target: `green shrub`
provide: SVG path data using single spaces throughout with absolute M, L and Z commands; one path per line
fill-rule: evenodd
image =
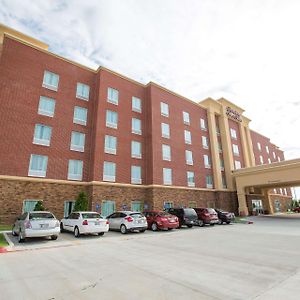
M 35 206 L 34 209 L 34 211 L 44 211 L 45 209 L 43 205 L 43 202 L 42 201 L 38 201 Z
M 74 211 L 87 211 L 88 209 L 88 201 L 86 193 L 82 191 L 83 192 L 80 192 L 76 199 L 74 209 Z

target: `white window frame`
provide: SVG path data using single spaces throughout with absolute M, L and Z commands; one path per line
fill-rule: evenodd
M 37 177 L 46 177 L 47 169 L 48 160 L 48 156 L 41 155 L 35 154 L 31 154 L 30 159 L 29 165 L 28 176 Z M 44 157 L 42 158 L 46 160 L 47 161 L 42 163 L 45 164 L 45 170 L 37 170 L 31 169 L 31 166 L 34 156 L 39 157 Z
M 142 157 L 142 143 L 138 141 L 131 141 L 131 157 L 134 158 L 141 159 Z M 140 153 L 135 153 L 133 152 L 134 148 L 134 145 L 139 145 Z
M 209 140 L 207 136 L 202 136 L 202 145 L 204 149 L 209 149 Z
M 80 132 L 76 131 L 72 131 L 71 134 L 70 150 L 81 152 L 84 152 L 85 144 L 85 133 Z M 79 135 L 83 136 L 83 146 L 79 145 L 73 144 L 73 138 L 75 134 L 81 134 Z
M 103 181 L 114 182 L 116 181 L 116 163 L 108 161 L 104 161 L 103 166 Z M 112 164 L 110 165 L 114 166 L 114 175 L 111 175 L 105 174 L 105 165 L 107 164 Z
M 161 123 L 161 133 L 163 138 L 171 139 L 170 138 L 170 125 L 166 123 Z M 164 133 L 163 127 L 164 128 L 168 128 L 168 134 Z
M 58 91 L 59 81 L 59 75 L 55 73 L 45 70 L 44 73 L 42 87 L 49 89 L 53 91 Z M 46 77 L 46 73 L 47 73 L 57 76 L 58 80 L 57 81 L 57 86 L 49 84 L 44 82 Z
M 86 101 L 89 101 L 90 87 L 89 85 L 79 82 L 77 82 L 76 91 L 76 98 L 79 99 Z M 87 96 L 83 95 L 82 96 L 79 92 L 79 86 L 82 86 L 84 90 L 86 88 L 88 92 L 87 91 Z
M 118 112 L 117 112 L 110 110 L 106 110 L 106 127 L 116 129 L 118 128 Z M 116 114 L 117 118 L 116 116 L 116 123 L 111 123 L 113 122 L 108 121 L 108 114 L 111 113 Z
M 131 183 L 134 184 L 142 184 L 142 170 L 141 166 L 132 165 L 131 168 Z M 133 177 L 133 172 L 134 174 L 133 170 L 134 168 L 138 168 L 140 171 L 140 177 L 138 178 Z
M 105 135 L 104 140 L 104 152 L 108 154 L 111 154 L 116 155 L 117 151 L 117 137 L 109 135 Z M 115 140 L 115 148 L 106 147 L 106 143 L 107 139 L 109 139 L 112 138 Z
M 107 102 L 111 103 L 115 105 L 118 105 L 119 101 L 119 91 L 117 89 L 110 87 L 108 87 L 107 92 Z M 117 95 L 117 99 L 113 99 L 113 97 L 111 98 L 110 96 L 113 95 Z
M 81 160 L 74 160 L 70 159 L 68 165 L 68 180 L 72 180 L 81 181 L 83 177 L 83 161 Z M 71 162 L 75 162 L 79 164 L 80 170 L 81 172 L 74 174 L 76 173 L 70 173 L 70 170 Z
M 242 167 L 241 166 L 241 162 L 239 160 L 235 160 L 234 162 L 235 170 L 241 169 Z
M 164 102 L 160 102 L 160 106 L 161 114 L 162 116 L 169 117 L 169 106 L 168 104 Z
M 187 130 L 184 130 L 184 136 L 185 144 L 187 144 L 191 145 L 192 143 L 192 141 L 191 132 Z
M 263 156 L 261 155 L 259 156 L 260 164 L 264 164 Z
M 185 125 L 190 125 L 190 114 L 187 112 L 183 111 L 183 121 Z
M 230 127 L 230 132 L 231 138 L 237 140 L 237 131 L 235 129 L 231 128 Z
M 189 165 L 193 165 L 193 155 L 192 151 L 188 150 L 185 150 L 185 154 L 186 164 Z
M 205 178 L 206 182 L 205 180 L 206 184 L 206 188 L 210 188 L 209 189 L 213 188 L 213 179 L 212 175 L 208 174 L 208 176 L 207 174 Z M 210 182 L 212 183 L 208 183 L 208 178 L 210 178 Z
M 44 96 L 40 96 L 39 104 L 38 109 L 38 114 L 41 115 L 50 117 L 54 117 L 55 112 L 55 108 L 56 102 L 54 99 Z M 53 112 L 51 111 L 52 112 L 45 110 L 44 110 L 39 106 L 41 106 L 41 102 L 42 100 L 49 101 L 53 103 L 54 103 L 53 108 Z
M 162 144 L 162 159 L 165 161 L 171 161 L 171 149 L 170 145 Z
M 87 108 L 82 107 L 78 106 L 75 106 L 74 108 L 73 123 L 76 124 L 77 124 L 85 126 L 87 125 L 87 116 L 88 112 Z M 75 116 L 75 112 L 77 108 L 85 110 L 86 114 L 86 120 L 81 119 L 77 119 Z
M 190 187 L 195 187 L 195 173 L 192 171 L 187 171 L 187 185 Z M 193 178 L 193 181 L 189 181 L 189 178 Z
M 224 159 L 220 157 L 220 167 L 221 171 L 224 171 Z
M 232 144 L 232 145 L 233 154 L 236 156 L 240 156 L 239 148 L 237 144 Z
M 133 96 L 132 99 L 132 111 L 139 113 L 143 112 L 142 111 L 142 102 L 140 98 Z M 136 101 L 140 103 L 140 107 L 138 107 L 134 105 L 136 99 L 137 100 L 139 101 Z
M 211 163 L 209 155 L 205 154 L 203 156 L 204 166 L 205 168 L 210 169 L 211 169 Z
M 45 146 L 50 146 L 51 139 L 52 133 L 52 127 L 42 124 L 36 124 L 34 130 L 33 144 Z M 49 140 L 47 139 L 42 139 L 36 138 L 36 131 L 38 126 L 40 126 L 50 129 L 50 133 Z
M 266 145 L 265 147 L 266 149 L 266 151 L 269 155 L 270 151 L 268 145 Z
M 133 134 L 142 135 L 142 123 L 141 119 L 136 118 L 132 118 L 132 132 Z M 139 127 L 141 128 L 136 129 L 135 127 L 134 129 L 134 124 L 136 124 L 139 123 Z
M 272 163 L 270 158 L 268 158 L 268 164 L 271 164 Z
M 201 130 L 206 131 L 207 131 L 207 124 L 205 119 L 201 118 L 200 119 L 200 126 Z
M 166 185 L 172 185 L 172 169 L 170 168 L 163 168 L 163 184 Z M 165 178 L 168 176 L 170 178 Z
M 257 142 L 257 147 L 259 151 L 262 151 L 261 144 L 260 142 Z

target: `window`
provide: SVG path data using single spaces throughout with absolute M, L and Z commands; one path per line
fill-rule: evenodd
M 190 116 L 188 112 L 183 112 L 183 118 L 184 124 L 189 125 L 190 125 Z
M 161 110 L 161 115 L 164 116 L 169 117 L 169 105 L 165 103 L 161 102 L 160 104 Z
M 38 110 L 38 114 L 46 116 L 52 117 L 54 116 L 55 106 L 55 100 L 47 97 L 41 96 L 40 98 Z
M 237 160 L 235 160 L 234 164 L 235 162 L 235 169 L 238 170 L 236 169 L 241 169 L 241 162 Z
M 281 160 L 280 156 L 277 157 L 279 163 Z
M 170 129 L 169 124 L 163 123 L 161 123 L 162 137 L 166 138 L 170 138 Z
M 260 152 L 261 150 L 261 145 L 258 141 L 257 143 L 257 147 Z
M 195 183 L 194 172 L 191 171 L 187 171 L 187 185 L 190 187 L 195 187 Z
M 131 211 L 138 212 L 142 212 L 143 210 L 143 206 L 141 201 L 131 201 Z
M 273 154 L 273 158 L 276 159 L 276 155 L 274 151 Z
M 83 161 L 79 160 L 69 160 L 68 173 L 68 180 L 82 180 L 83 166 Z
M 78 151 L 80 152 L 84 152 L 85 140 L 85 135 L 84 133 L 72 131 L 71 138 L 71 143 L 70 150 Z
M 42 200 L 24 200 L 23 205 L 22 212 L 25 213 L 31 212 L 34 211 L 36 204 L 40 201 Z M 23 220 L 25 220 L 26 216 L 27 216 L 27 213 L 25 217 L 24 215 L 24 218 L 22 218 L 23 216 L 21 216 L 22 221 Z
M 164 202 L 164 209 L 174 208 L 173 207 L 173 202 Z
M 118 105 L 119 94 L 118 90 L 114 89 L 109 87 L 108 90 L 107 101 L 113 104 Z
M 283 194 L 283 191 L 281 187 L 280 190 L 280 194 Z
M 218 140 L 218 147 L 220 154 L 222 151 L 222 144 L 220 140 Z
M 211 175 L 206 175 L 206 187 L 209 188 L 213 188 L 213 180 Z
M 171 147 L 168 145 L 163 144 L 162 147 L 162 159 L 166 161 L 171 161 Z
M 132 118 L 132 133 L 141 135 L 142 133 L 141 125 L 141 121 L 140 119 Z
M 103 170 L 103 180 L 106 181 L 115 182 L 116 176 L 116 164 L 112 162 L 110 162 L 104 161 Z
M 88 109 L 76 106 L 75 106 L 74 110 L 74 114 L 73 123 L 83 125 L 85 126 L 87 123 L 87 110 Z
M 271 164 L 271 160 L 272 159 L 268 158 L 268 163 Z
M 237 139 L 237 133 L 235 129 L 231 128 L 230 127 L 230 132 L 231 136 L 233 139 Z
M 72 212 L 74 209 L 75 205 L 75 201 L 73 200 L 69 201 L 64 201 L 64 218 L 68 217 Z
M 259 157 L 260 161 L 260 164 L 263 164 L 264 163 L 263 156 L 261 154 Z
M 239 149 L 238 145 L 234 144 L 232 144 L 233 152 L 234 155 L 239 156 Z
M 105 143 L 104 152 L 110 154 L 114 154 L 115 156 L 117 149 L 117 138 L 113 136 L 107 135 L 105 135 Z
M 216 131 L 217 135 L 220 135 L 220 128 L 218 124 L 216 124 Z
M 203 155 L 204 160 L 204 164 L 205 168 L 209 168 L 210 169 L 211 168 L 210 157 L 207 155 Z
M 225 190 L 227 187 L 226 178 L 224 174 L 223 173 L 221 178 L 222 180 L 222 185 Z
M 224 161 L 221 157 L 220 159 L 220 165 L 221 171 L 224 171 Z
M 188 208 L 193 208 L 197 207 L 197 205 L 196 201 L 189 201 L 188 206 Z
M 106 127 L 113 128 L 117 129 L 118 123 L 118 113 L 113 111 L 107 110 L 106 111 Z
M 184 130 L 184 136 L 186 145 L 187 144 L 192 144 L 191 138 L 191 134 L 190 131 Z
M 132 111 L 133 111 L 141 113 L 142 111 L 142 106 L 141 99 L 140 99 L 136 97 L 132 97 Z
M 208 138 L 206 136 L 202 136 L 202 144 L 204 149 L 208 149 L 209 147 L 208 142 Z
M 59 75 L 53 73 L 48 71 L 45 71 L 44 73 L 43 82 L 42 86 L 49 89 L 56 91 L 58 90 L 59 76 Z
M 105 217 L 106 217 L 112 214 L 113 213 L 114 213 L 116 205 L 115 206 L 115 201 L 107 200 L 103 200 L 102 203 L 101 215 Z
M 36 144 L 40 145 L 49 146 L 51 137 L 52 129 L 51 127 L 39 124 L 36 124 L 35 126 L 33 143 Z
M 42 177 L 46 177 L 46 174 L 48 157 L 46 156 L 32 154 L 30 159 L 28 176 Z
M 131 144 L 131 157 L 134 158 L 141 158 L 142 156 L 141 147 L 141 143 L 136 141 L 132 141 Z
M 185 153 L 186 163 L 188 165 L 193 165 L 193 160 L 192 151 L 186 150 L 185 149 Z
M 163 168 L 163 184 L 166 185 L 171 185 L 172 183 L 172 169 L 168 168 Z
M 207 131 L 207 129 L 206 120 L 201 118 L 200 121 L 200 128 L 205 131 Z
M 269 155 L 269 148 L 270 147 L 266 146 L 266 151 Z
M 131 166 L 131 183 L 134 184 L 140 184 L 142 183 L 141 172 L 141 167 L 139 166 Z
M 85 100 L 89 100 L 89 95 L 90 87 L 88 85 L 81 83 L 77 83 L 76 96 L 77 98 Z

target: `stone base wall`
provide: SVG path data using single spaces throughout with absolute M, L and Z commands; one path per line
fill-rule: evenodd
M 90 210 L 96 210 L 101 205 L 103 200 L 114 200 L 116 204 L 116 210 L 122 210 L 126 205 L 126 209 L 130 210 L 132 201 L 140 200 L 148 209 L 155 209 L 162 210 L 164 207 L 164 202 L 172 202 L 174 207 L 211 207 L 220 208 L 237 213 L 238 202 L 237 201 L 237 196 L 235 192 L 200 190 L 176 188 L 152 187 L 141 187 L 93 183 L 85 183 L 61 181 L 57 181 L 53 182 L 23 178 L 22 180 L 15 179 L 11 180 L 5 179 L 0 179 L 0 224 L 11 224 L 15 221 L 16 217 L 22 214 L 23 204 L 24 200 L 42 200 L 46 210 L 53 212 L 58 219 L 63 218 L 65 201 L 74 201 L 81 191 L 85 191 L 88 196 Z

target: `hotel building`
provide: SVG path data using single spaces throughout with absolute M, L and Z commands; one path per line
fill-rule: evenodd
M 152 82 L 145 85 L 103 67 L 94 70 L 49 52 L 46 44 L 7 27 L 0 25 L 0 34 L 0 223 L 10 222 L 23 211 L 31 210 L 40 199 L 47 210 L 51 211 L 59 218 L 69 214 L 80 191 L 86 191 L 91 209 L 107 215 L 115 210 L 125 209 L 140 210 L 147 208 L 161 209 L 171 207 L 217 207 L 236 212 L 247 213 L 252 211 L 254 200 L 262 196 L 261 190 L 249 189 L 247 196 L 247 209 L 239 207 L 233 170 L 284 161 L 284 153 L 267 138 L 249 128 L 250 120 L 243 115 L 244 110 L 226 99 L 213 100 L 209 98 L 197 103 Z M 273 208 L 279 203 L 280 209 L 285 209 L 291 199 L 290 188 L 278 188 L 270 192 L 274 198 Z

